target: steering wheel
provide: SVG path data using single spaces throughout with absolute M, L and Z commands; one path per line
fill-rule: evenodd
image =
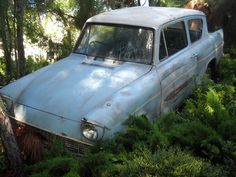
M 91 47 L 98 45 L 96 44 L 102 45 L 106 47 L 108 47 L 108 44 L 105 43 L 100 41 L 91 41 L 90 43 L 89 41 L 89 46 L 93 46 Z

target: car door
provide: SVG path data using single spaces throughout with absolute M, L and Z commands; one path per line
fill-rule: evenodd
M 212 50 L 213 52 L 213 45 L 212 45 L 210 40 L 206 36 L 207 31 L 206 26 L 206 22 L 202 16 L 198 16 L 200 17 L 192 17 L 187 20 L 188 33 L 189 37 L 190 45 L 189 51 L 191 52 L 192 56 L 196 58 L 197 60 L 197 74 L 196 81 L 198 84 L 201 80 L 202 74 L 203 73 L 205 72 L 208 60 L 209 52 L 210 54 Z
M 189 44 L 189 40 L 186 28 L 186 24 L 184 20 L 168 24 L 162 27 L 160 31 L 159 54 L 159 60 L 160 62 L 157 67 L 157 71 L 160 76 L 162 97 L 161 110 L 162 113 L 169 111 L 173 109 L 180 104 L 181 101 L 192 91 L 193 85 L 194 76 L 196 73 L 197 61 L 197 57 L 188 49 L 190 48 Z

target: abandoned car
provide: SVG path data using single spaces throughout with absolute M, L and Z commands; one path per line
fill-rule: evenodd
M 132 114 L 145 114 L 151 120 L 179 105 L 193 90 L 195 83 L 199 83 L 203 74 L 207 71 L 213 72 L 217 67 L 223 51 L 223 31 L 219 30 L 213 33 L 208 33 L 206 18 L 202 12 L 188 9 L 159 7 L 132 7 L 103 13 L 88 19 L 84 27 L 72 53 L 66 58 L 54 63 L 11 83 L 0 90 L 1 96 L 7 107 L 9 116 L 18 124 L 23 124 L 42 134 L 42 136 L 53 135 L 60 137 L 66 141 L 71 141 L 82 144 L 93 144 L 96 140 L 110 138 L 116 133 L 124 129 L 123 122 Z

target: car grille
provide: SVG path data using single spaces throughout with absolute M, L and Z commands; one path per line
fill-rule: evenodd
M 65 137 L 56 135 L 40 129 L 36 128 L 32 126 L 27 125 L 12 118 L 9 120 L 11 120 L 12 126 L 15 133 L 16 135 L 16 130 L 20 125 L 20 127 L 24 127 L 28 130 L 26 131 L 31 131 L 37 134 L 42 138 L 45 149 L 49 149 L 50 145 L 55 139 L 58 140 L 63 143 L 66 148 L 70 151 L 77 156 L 79 156 L 83 154 L 90 149 L 88 148 L 92 146 L 91 144 L 87 144 L 82 142 L 78 142 Z

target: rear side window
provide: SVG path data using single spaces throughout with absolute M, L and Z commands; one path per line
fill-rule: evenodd
M 188 45 L 187 40 L 186 32 L 184 22 L 177 22 L 179 23 L 172 24 L 164 28 L 161 33 L 160 39 L 159 58 L 161 60 L 162 60 L 176 53 L 187 46 Z
M 188 25 L 190 37 L 191 42 L 194 43 L 194 42 L 199 40 L 202 36 L 203 22 L 201 19 L 193 19 L 188 21 Z

